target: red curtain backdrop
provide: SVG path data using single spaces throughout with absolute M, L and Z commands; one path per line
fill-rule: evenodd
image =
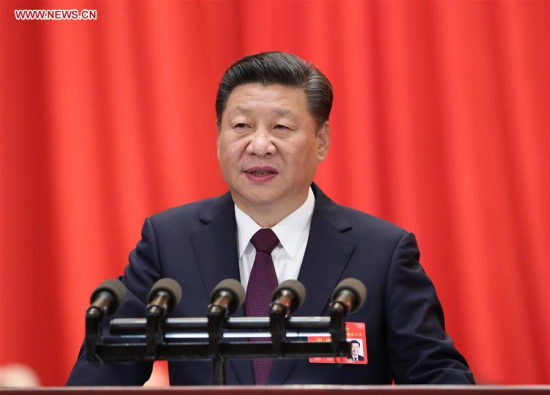
M 380 216 L 417 234 L 424 268 L 433 279 L 446 313 L 447 329 L 481 383 L 550 383 L 549 269 L 549 1 L 108 1 L 1 1 L 1 199 L 0 366 L 19 362 L 33 367 L 44 386 L 64 384 L 84 336 L 84 312 L 92 290 L 105 279 L 121 275 L 129 251 L 137 244 L 144 217 L 170 207 L 226 192 L 216 159 L 215 92 L 222 73 L 233 61 L 245 55 L 268 50 L 290 51 L 318 65 L 334 84 L 335 102 L 332 117 L 332 145 L 328 160 L 322 164 L 315 181 L 337 202 Z M 14 16 L 15 9 L 97 9 L 97 21 L 19 21 Z

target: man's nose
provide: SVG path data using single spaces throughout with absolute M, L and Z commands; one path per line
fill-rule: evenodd
M 273 137 L 266 128 L 258 127 L 250 136 L 250 140 L 247 149 L 247 153 L 254 155 L 260 156 L 271 155 L 275 154 L 276 148 L 272 140 Z

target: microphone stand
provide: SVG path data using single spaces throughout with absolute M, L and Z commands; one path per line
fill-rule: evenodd
M 197 318 L 168 318 L 164 320 L 157 318 L 136 318 L 114 319 L 109 323 L 110 335 L 115 336 L 143 339 L 141 342 L 123 343 L 116 339 L 106 345 L 99 336 L 94 337 L 98 332 L 95 328 L 87 325 L 86 339 L 95 338 L 96 345 L 90 343 L 88 358 L 106 361 L 141 361 L 164 360 L 174 361 L 198 359 L 214 361 L 214 384 L 219 385 L 226 385 L 226 359 L 283 358 L 335 357 L 346 357 L 351 355 L 351 346 L 346 340 L 343 317 L 339 312 L 331 313 L 331 317 L 286 317 L 280 312 L 274 312 L 268 317 L 226 317 L 214 306 L 209 312 L 207 317 Z M 225 337 L 249 338 L 251 334 L 261 337 L 271 333 L 272 341 L 260 342 L 243 342 L 223 341 Z M 330 336 L 331 342 L 310 342 L 296 339 L 312 336 Z M 170 341 L 175 338 L 189 339 L 182 342 Z M 156 345 L 154 354 L 150 353 L 152 344 Z M 208 337 L 208 341 L 200 340 Z
M 162 334 L 162 328 L 161 324 L 168 308 L 166 300 L 170 297 L 169 293 L 163 290 L 159 290 L 157 297 L 152 300 L 147 309 L 146 314 L 146 337 L 147 353 L 150 357 L 154 358 L 157 352 L 157 347 L 161 342 L 163 337 Z
M 346 313 L 345 307 L 339 303 L 334 303 L 330 309 L 330 325 L 331 343 L 334 356 L 344 357 L 342 348 L 339 345 L 341 341 L 346 341 L 346 335 L 344 317 Z
M 86 311 L 85 324 L 85 340 L 87 351 L 87 359 L 95 366 L 99 366 L 102 362 L 100 358 L 96 352 L 97 344 L 101 344 L 101 323 L 103 316 L 102 311 L 96 307 L 91 307 Z
M 157 345 L 161 342 L 162 336 L 161 324 L 162 310 L 157 306 L 153 306 L 147 310 L 146 317 L 146 352 L 150 357 L 154 358 L 157 352 Z
M 212 357 L 214 368 L 214 385 L 224 385 L 226 382 L 225 378 L 226 372 L 225 360 L 220 352 L 220 342 L 223 337 L 223 309 L 218 305 L 210 305 L 207 317 L 208 321 L 208 332 L 210 353 L 214 356 Z
M 280 354 L 282 350 L 283 335 L 285 331 L 285 314 L 283 309 L 278 305 L 272 304 L 269 314 L 270 326 L 271 338 L 273 346 L 273 351 L 278 354 Z

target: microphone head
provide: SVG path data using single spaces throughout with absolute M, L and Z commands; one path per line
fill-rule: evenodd
M 303 284 L 296 280 L 286 280 L 277 287 L 273 293 L 272 298 L 272 303 L 280 297 L 283 290 L 288 290 L 292 292 L 295 296 L 295 306 L 291 309 L 294 311 L 301 307 L 301 306 L 305 300 L 306 296 L 306 290 Z
M 93 292 L 90 299 L 90 303 L 93 303 L 98 296 L 102 292 L 109 292 L 113 297 L 113 305 L 109 309 L 109 314 L 113 314 L 124 301 L 126 296 L 127 291 L 126 287 L 122 283 L 122 282 L 116 279 L 110 279 L 101 283 Z
M 217 298 L 220 291 L 225 291 L 230 292 L 233 296 L 233 300 L 230 307 L 231 313 L 237 310 L 243 303 L 245 299 L 245 292 L 244 288 L 240 282 L 234 279 L 225 279 L 218 284 L 213 290 L 210 295 L 210 303 L 214 303 L 215 299 Z
M 155 296 L 159 291 L 164 291 L 170 294 L 169 311 L 176 307 L 179 303 L 182 297 L 182 291 L 181 287 L 178 282 L 170 278 L 163 278 L 155 283 L 148 294 L 147 298 L 147 302 L 151 303 Z
M 339 283 L 333 292 L 331 300 L 333 301 L 341 291 L 346 290 L 353 292 L 356 298 L 356 302 L 353 309 L 347 313 L 352 313 L 358 310 L 362 306 L 365 301 L 367 297 L 367 291 L 365 286 L 360 280 L 353 278 L 347 278 Z

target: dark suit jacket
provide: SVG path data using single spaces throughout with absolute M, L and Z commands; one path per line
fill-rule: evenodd
M 276 359 L 267 384 L 390 384 L 393 378 L 396 383 L 407 384 L 416 383 L 467 384 L 475 382 L 467 364 L 444 331 L 443 313 L 433 285 L 419 264 L 419 252 L 413 235 L 387 222 L 364 213 L 335 204 L 317 186 L 312 185 L 316 200 L 307 247 L 298 279 L 308 291 L 305 302 L 295 315 L 308 316 L 328 315 L 328 305 L 332 292 L 339 281 L 349 277 L 360 279 L 369 291 L 367 301 L 358 311 L 347 317 L 348 321 L 366 323 L 368 364 L 338 366 L 330 364 L 312 364 L 306 359 Z M 183 300 L 170 316 L 183 317 L 205 317 L 210 292 L 222 279 L 231 278 L 240 280 L 236 236 L 236 223 L 232 196 L 228 193 L 223 196 L 193 203 L 165 211 L 145 220 L 141 240 L 132 252 L 122 280 L 129 291 L 126 301 L 117 313 L 118 317 L 144 317 L 146 296 L 153 284 L 160 278 L 169 277 L 179 282 L 183 290 Z M 149 378 L 152 363 L 106 363 L 98 369 L 87 362 L 84 346 L 68 380 L 68 385 L 141 385 Z M 197 385 L 213 383 L 212 361 L 191 361 L 169 362 L 171 385 Z M 253 378 L 250 360 L 229 360 L 227 364 L 227 384 L 253 385 Z M 242 307 L 235 315 L 243 315 Z
M 357 358 L 358 361 L 364 361 L 364 357 L 360 355 L 358 355 Z M 349 362 L 350 361 L 353 361 L 353 357 L 348 357 Z

